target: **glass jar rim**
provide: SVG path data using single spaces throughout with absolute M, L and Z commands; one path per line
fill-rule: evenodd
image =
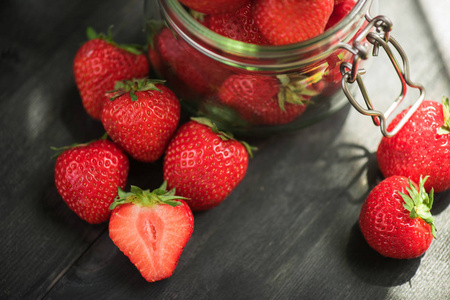
M 182 6 L 178 0 L 158 0 L 164 16 L 167 23 L 178 35 L 195 49 L 216 60 L 231 66 L 249 70 L 287 70 L 310 64 L 324 58 L 337 49 L 340 42 L 348 42 L 360 27 L 353 25 L 353 20 L 361 20 L 370 9 L 373 0 L 358 0 L 353 9 L 339 22 L 321 34 L 309 40 L 297 43 L 279 46 L 267 45 L 256 45 L 230 39 L 208 29 L 199 22 Z

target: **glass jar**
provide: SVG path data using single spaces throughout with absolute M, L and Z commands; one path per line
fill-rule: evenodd
M 337 24 L 315 38 L 303 42 L 281 46 L 261 46 L 233 40 L 215 33 L 202 25 L 176 0 L 145 0 L 145 15 L 147 20 L 148 52 L 151 63 L 156 76 L 166 80 L 166 84 L 177 94 L 184 108 L 194 115 L 207 116 L 216 122 L 219 128 L 227 130 L 239 135 L 264 135 L 296 130 L 312 124 L 325 118 L 343 107 L 348 101 L 341 89 L 342 77 L 340 67 L 343 62 L 352 62 L 354 54 L 342 45 L 351 45 L 360 30 L 367 24 L 366 15 L 376 4 L 377 0 L 359 0 L 351 12 Z

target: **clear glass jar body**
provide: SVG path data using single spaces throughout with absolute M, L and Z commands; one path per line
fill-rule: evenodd
M 221 36 L 203 26 L 176 0 L 145 0 L 146 27 L 149 44 L 148 53 L 155 76 L 166 80 L 168 85 L 179 97 L 184 108 L 194 115 L 207 116 L 216 122 L 220 128 L 239 134 L 248 135 L 264 135 L 292 131 L 305 127 L 323 119 L 340 109 L 348 102 L 341 90 L 340 64 L 345 61 L 351 62 L 352 54 L 341 47 L 342 43 L 349 45 L 366 22 L 365 16 L 377 0 L 359 0 L 353 9 L 343 20 L 320 35 L 304 42 L 282 46 L 260 46 L 237 41 Z

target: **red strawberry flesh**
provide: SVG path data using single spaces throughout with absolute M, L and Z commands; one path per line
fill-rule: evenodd
M 148 207 L 131 204 L 125 204 L 121 207 L 114 210 L 110 222 L 110 237 L 122 252 L 125 253 L 147 281 L 157 281 L 171 276 L 178 262 L 180 256 L 193 231 L 193 217 L 189 210 L 182 208 L 186 205 L 185 203 L 180 206 L 174 207 L 165 204 Z M 187 232 L 190 234 L 183 234 Z

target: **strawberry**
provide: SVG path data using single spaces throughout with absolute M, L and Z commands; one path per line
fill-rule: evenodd
M 159 32 L 155 29 L 150 29 L 154 33 L 149 37 L 148 44 L 148 55 L 152 65 L 158 76 L 166 80 L 172 89 L 177 86 L 183 86 L 182 82 L 176 77 L 177 70 L 176 69 L 178 57 L 180 56 L 181 50 L 178 44 L 178 40 L 169 28 L 163 27 Z M 185 89 L 190 89 L 187 85 Z
M 127 45 L 117 45 L 112 39 L 111 32 L 106 36 L 102 34 L 97 34 L 92 28 L 88 28 L 88 36 L 90 40 L 84 43 L 78 50 L 75 56 L 73 64 L 73 71 L 76 84 L 81 96 L 83 107 L 90 116 L 96 120 L 100 120 L 102 108 L 105 101 L 104 93 L 113 89 L 116 81 L 121 80 L 147 76 L 149 72 L 149 64 L 145 55 L 135 47 Z
M 435 192 L 441 192 L 450 188 L 450 111 L 448 98 L 444 98 L 443 105 L 440 102 L 424 100 L 415 112 L 397 134 L 389 138 L 383 137 L 377 149 L 377 159 L 380 170 L 385 177 L 400 175 L 410 178 L 417 183 L 420 177 L 429 176 L 424 188 L 429 192 L 433 187 Z M 396 116 L 388 126 L 388 130 L 392 130 L 404 116 L 408 109 L 404 109 L 400 114 Z
M 270 77 L 270 76 L 240 74 L 242 75 L 232 75 L 224 82 L 219 90 L 219 97 L 221 102 L 238 112 L 243 119 L 251 124 L 260 125 L 277 125 L 289 123 L 302 114 L 306 108 L 306 104 L 314 93 L 307 89 L 309 83 L 303 83 L 300 79 L 299 81 L 293 80 L 287 76 Z
M 161 32 L 154 37 L 154 49 L 149 47 L 153 60 L 159 64 L 160 68 L 158 71 L 163 78 L 167 79 L 168 83 L 173 90 L 184 100 L 196 100 L 201 96 L 206 96 L 215 94 L 218 88 L 231 72 L 212 59 L 200 53 L 194 49 L 182 39 L 177 39 L 174 35 L 168 28 L 164 28 Z M 163 63 L 157 61 L 158 56 Z M 160 55 L 155 57 L 156 53 Z
M 326 69 L 324 72 L 322 80 L 325 86 L 321 94 L 323 96 L 328 96 L 336 94 L 337 90 L 341 90 L 342 73 L 341 75 L 340 67 L 343 62 L 350 62 L 353 56 L 350 52 L 342 50 L 337 50 L 331 54 L 325 59 L 326 65 Z
M 101 223 L 109 219 L 110 214 L 109 207 L 117 195 L 117 187 L 124 188 L 126 184 L 129 170 L 129 162 L 127 157 L 117 145 L 110 141 L 105 139 L 90 142 L 90 143 L 75 145 L 53 150 L 62 150 L 63 152 L 58 155 L 54 169 L 55 177 L 55 184 L 58 191 L 62 198 L 71 210 L 72 210 L 82 219 L 92 224 Z
M 326 30 L 332 27 L 339 22 L 346 16 L 348 15 L 351 10 L 352 10 L 356 3 L 355 0 L 341 0 L 337 1 L 335 0 L 334 7 L 333 11 L 326 25 L 325 30 Z
M 334 7 L 334 0 L 255 0 L 253 3 L 253 16 L 258 27 L 261 32 L 271 44 L 278 45 L 290 44 L 304 41 L 310 39 L 319 35 L 323 32 Z
M 161 187 L 151 192 L 135 186 L 131 186 L 131 192 L 127 193 L 119 189 L 118 196 L 111 205 L 112 213 L 109 224 L 109 234 L 112 241 L 130 260 L 134 264 L 145 279 L 150 282 L 158 281 L 172 276 L 185 246 L 191 237 L 194 227 L 194 221 L 192 212 L 187 204 L 180 197 L 175 195 L 175 190 L 167 191 L 165 182 Z
M 150 80 L 145 78 L 119 82 L 116 85 L 116 90 L 110 92 L 111 100 L 105 103 L 101 120 L 104 127 L 111 139 L 124 149 L 130 156 L 137 160 L 145 162 L 153 162 L 159 159 L 163 154 L 165 149 L 177 127 L 180 119 L 180 104 L 177 98 L 173 92 L 162 84 L 165 81 L 157 80 Z
M 252 5 L 249 3 L 238 10 L 233 12 L 224 14 L 208 15 L 204 16 L 202 24 L 211 30 L 221 35 L 235 40 L 258 45 L 269 45 L 269 42 L 263 37 L 255 23 L 252 14 Z
M 408 259 L 421 256 L 429 247 L 435 234 L 435 228 L 430 210 L 433 203 L 433 192 L 427 194 L 424 188 L 424 183 L 427 179 L 420 179 L 419 187 L 416 183 L 403 176 L 391 176 L 379 183 L 369 194 L 366 200 L 362 206 L 359 218 L 359 226 L 364 237 L 370 246 L 383 256 L 399 259 Z
M 189 199 L 186 201 L 193 211 L 208 210 L 220 204 L 236 187 L 243 179 L 246 173 L 249 157 L 248 152 L 250 148 L 234 139 L 228 134 L 218 131 L 217 127 L 206 119 L 198 118 L 189 121 L 180 127 L 168 146 L 165 156 L 163 168 L 164 178 L 170 188 L 176 188 L 178 194 Z
M 180 0 L 180 2 L 189 8 L 198 12 L 206 14 L 218 14 L 229 13 L 234 11 L 249 3 L 252 0 L 217 0 L 213 1 L 203 0 Z

